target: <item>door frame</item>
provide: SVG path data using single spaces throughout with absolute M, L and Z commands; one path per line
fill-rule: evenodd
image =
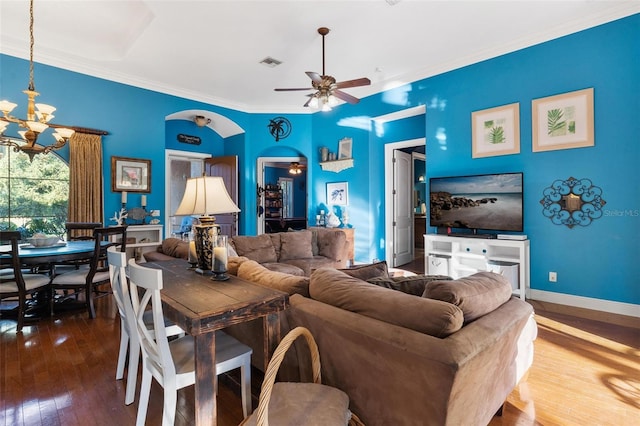
M 288 157 L 257 157 L 257 167 L 256 171 L 257 179 L 256 196 L 257 194 L 256 205 L 258 209 L 262 204 L 262 194 L 258 195 L 257 188 L 264 188 L 264 167 L 269 163 L 279 163 L 304 162 L 308 165 L 308 158 L 299 156 L 295 157 L 292 156 Z M 256 213 L 256 234 L 259 235 L 264 234 L 265 225 L 264 218 L 264 214 L 259 216 Z M 307 177 L 307 186 L 306 190 L 308 199 L 308 174 Z M 308 169 L 304 169 L 304 173 L 308 173 Z
M 385 183 L 384 191 L 385 195 L 385 209 L 384 213 L 385 217 L 385 259 L 388 265 L 392 265 L 393 263 L 394 232 L 393 227 L 393 190 L 394 186 L 393 159 L 393 151 L 397 149 L 426 145 L 426 137 L 408 140 L 388 143 L 384 145 Z M 413 182 L 406 183 L 413 188 Z

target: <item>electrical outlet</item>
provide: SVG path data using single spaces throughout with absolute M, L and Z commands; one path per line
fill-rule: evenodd
M 549 281 L 552 282 L 557 282 L 557 273 L 555 272 L 549 272 Z

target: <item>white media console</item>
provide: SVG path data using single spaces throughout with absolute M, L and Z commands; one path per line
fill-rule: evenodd
M 490 239 L 462 237 L 434 234 L 424 234 L 425 244 L 425 273 L 432 275 L 448 275 L 455 279 L 471 275 L 481 271 L 491 271 L 503 274 L 511 282 L 514 294 L 524 300 L 527 291 L 530 287 L 529 279 L 530 275 L 530 240 L 522 240 Z

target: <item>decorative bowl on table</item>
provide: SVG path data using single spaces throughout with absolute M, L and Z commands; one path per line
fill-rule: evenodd
M 27 240 L 33 247 L 49 247 L 54 245 L 59 242 L 59 236 L 51 236 L 34 234 L 35 235 Z

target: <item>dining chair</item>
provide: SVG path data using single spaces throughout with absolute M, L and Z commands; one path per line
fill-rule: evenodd
M 47 275 L 37 274 L 23 273 L 22 266 L 19 256 L 19 248 L 20 232 L 16 231 L 0 231 L 0 300 L 17 297 L 18 301 L 17 324 L 16 332 L 20 332 L 23 328 L 26 310 L 27 295 L 33 297 L 34 293 L 45 291 L 48 289 L 50 279 Z
M 129 405 L 134 402 L 140 352 L 140 346 L 135 327 L 135 317 L 128 288 L 128 280 L 126 271 L 127 263 L 127 253 L 118 251 L 116 246 L 112 246 L 107 249 L 107 256 L 109 267 L 110 280 L 113 296 L 116 302 L 121 322 L 120 342 L 116 373 L 116 381 L 124 378 L 124 369 L 127 362 L 127 351 L 128 355 L 128 369 L 125 398 L 125 404 Z M 182 336 L 186 333 L 178 326 L 165 319 L 165 328 L 167 336 Z M 144 313 L 144 322 L 151 328 L 153 319 L 151 310 Z
M 64 291 L 73 290 L 71 294 L 64 294 L 62 301 L 74 296 L 75 300 L 81 292 L 84 292 L 85 302 L 90 318 L 95 318 L 94 297 L 94 289 L 98 286 L 109 283 L 110 279 L 106 253 L 109 246 L 118 245 L 121 252 L 126 252 L 126 226 L 117 226 L 115 227 L 106 227 L 96 228 L 92 231 L 95 242 L 94 249 L 88 264 L 79 265 L 78 269 L 75 269 L 59 273 L 54 269 L 53 277 L 50 282 L 51 288 L 50 309 L 52 315 L 54 312 L 54 306 L 56 302 L 56 290 L 62 290 Z
M 142 380 L 136 425 L 143 426 L 145 422 L 152 379 L 154 378 L 164 388 L 163 426 L 174 425 L 177 397 L 177 390 L 194 384 L 196 379 L 195 373 L 194 340 L 192 336 L 188 335 L 169 341 L 165 330 L 161 296 L 160 292 L 163 288 L 162 271 L 138 265 L 133 258 L 129 262 L 129 287 L 136 325 L 136 331 L 141 345 L 143 362 L 142 373 Z M 241 370 L 243 412 L 246 418 L 251 412 L 251 404 L 250 389 L 251 385 L 250 370 L 251 348 L 243 344 L 222 331 L 215 331 L 216 363 L 216 375 L 238 368 Z M 150 304 L 153 317 L 153 325 L 150 330 L 144 322 L 144 312 Z M 139 287 L 142 291 L 142 297 L 139 296 Z
M 93 230 L 104 226 L 101 222 L 65 222 L 66 236 L 66 241 L 91 240 L 94 238 L 93 234 Z

